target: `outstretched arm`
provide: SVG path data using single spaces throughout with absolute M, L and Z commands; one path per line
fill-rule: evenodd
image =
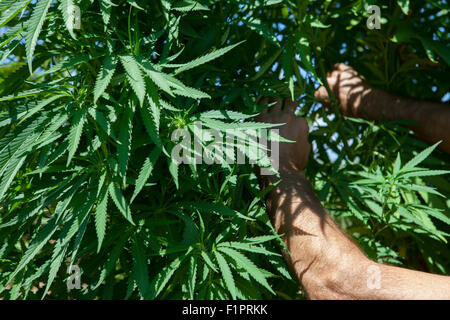
M 370 87 L 362 76 L 361 76 L 352 68 L 344 64 L 337 64 L 334 69 L 327 76 L 327 81 L 334 96 L 340 103 L 342 114 L 350 116 L 364 118 L 370 120 L 411 120 L 419 124 L 409 126 L 420 139 L 431 144 L 444 140 L 438 147 L 443 151 L 450 153 L 450 107 L 440 103 L 416 100 L 392 95 L 386 92 Z M 329 103 L 329 97 L 325 87 L 320 87 L 315 94 L 316 98 L 323 99 L 325 104 Z
M 342 231 L 328 214 L 314 194 L 302 171 L 306 165 L 310 148 L 308 141 L 308 126 L 305 119 L 295 117 L 294 112 L 296 105 L 291 102 L 283 103 L 279 101 L 259 117 L 259 121 L 286 124 L 280 128 L 280 135 L 288 139 L 297 141 L 294 143 L 280 143 L 280 165 L 279 169 L 282 181 L 268 194 L 266 201 L 268 213 L 277 232 L 284 234 L 284 241 L 290 253 L 283 252 L 286 260 L 293 269 L 309 298 L 314 299 L 450 299 L 450 277 L 430 274 L 376 263 L 367 258 L 355 242 Z M 263 188 L 279 180 L 274 176 L 261 176 L 260 180 Z M 267 100 L 262 104 L 268 104 Z

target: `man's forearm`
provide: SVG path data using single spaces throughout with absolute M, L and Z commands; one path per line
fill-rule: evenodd
M 293 170 L 286 170 L 280 169 L 282 182 L 267 195 L 267 208 L 273 224 L 278 232 L 284 234 L 284 241 L 290 253 L 284 252 L 285 259 L 292 268 L 310 299 L 450 299 L 450 277 L 435 275 L 376 263 L 369 260 L 353 240 L 342 231 L 328 214 L 314 194 L 313 190 L 301 171 Z M 276 181 L 274 177 L 262 177 L 263 187 Z
M 278 233 L 284 234 L 283 239 L 290 254 L 283 252 L 288 263 L 292 268 L 310 299 L 329 299 L 352 298 L 352 289 L 342 287 L 349 286 L 352 279 L 360 277 L 360 272 L 356 266 L 363 268 L 369 261 L 355 243 L 343 233 L 327 213 L 315 195 L 310 185 L 303 174 L 297 170 L 286 171 L 280 170 L 282 180 L 280 184 L 270 192 L 267 198 L 267 208 L 273 224 Z M 269 181 L 274 177 L 266 177 L 266 186 Z
M 383 91 L 375 89 L 372 89 L 364 94 L 360 116 L 373 120 L 411 120 L 419 124 L 407 126 L 414 131 L 419 138 L 428 143 L 433 144 L 441 140 L 443 140 L 439 147 L 443 151 L 450 153 L 450 107 L 440 103 L 415 100 L 407 98 L 392 95 Z

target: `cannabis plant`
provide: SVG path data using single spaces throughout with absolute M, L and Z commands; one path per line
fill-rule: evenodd
M 340 1 L 242 0 L 0 0 L 0 299 L 295 299 L 304 297 L 280 254 L 284 245 L 273 229 L 265 211 L 264 196 L 268 190 L 260 189 L 254 168 L 268 163 L 257 158 L 238 139 L 230 144 L 247 158 L 246 164 L 224 162 L 179 164 L 171 154 L 178 142 L 172 135 L 178 129 L 190 131 L 201 146 L 208 146 L 211 138 L 196 131 L 196 124 L 215 130 L 263 130 L 274 126 L 252 120 L 264 108 L 257 103 L 262 96 L 288 97 L 299 102 L 298 114 L 310 121 L 313 150 L 306 174 L 326 209 L 374 260 L 444 274 L 450 272 L 450 254 L 447 243 L 450 230 L 448 173 L 450 157 L 414 138 L 401 122 L 374 122 L 342 117 L 337 110 L 325 110 L 314 98 L 314 91 L 325 82 L 326 73 L 334 63 L 344 61 L 363 74 L 373 86 L 396 94 L 430 100 L 448 99 L 449 86 L 448 3 L 443 0 Z M 368 28 L 368 4 L 381 7 L 380 29 Z M 198 152 L 190 143 L 184 151 Z

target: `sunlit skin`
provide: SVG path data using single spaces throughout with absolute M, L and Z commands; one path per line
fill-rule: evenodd
M 363 118 L 369 120 L 408 120 L 416 122 L 418 125 L 411 125 L 408 127 L 414 131 L 417 137 L 431 144 L 442 141 L 438 148 L 450 154 L 450 107 L 440 103 L 416 100 L 392 95 L 386 92 L 372 88 L 354 69 L 341 63 L 334 66 L 334 69 L 327 74 L 327 81 L 334 96 L 339 102 L 341 107 L 341 111 L 344 115 Z M 316 91 L 315 96 L 319 101 L 323 101 L 325 105 L 329 105 L 329 97 L 326 88 L 322 86 Z
M 340 229 L 321 204 L 303 173 L 311 148 L 307 138 L 309 130 L 306 120 L 295 116 L 294 111 L 298 104 L 288 100 L 262 99 L 261 104 L 277 103 L 273 106 L 267 109 L 258 117 L 258 121 L 273 123 L 286 123 L 279 128 L 282 136 L 297 142 L 293 143 L 280 143 L 280 168 L 281 182 L 266 197 L 267 210 L 272 222 L 278 233 L 284 234 L 283 239 L 290 253 L 282 252 L 310 299 L 450 299 L 450 277 L 432 274 L 381 264 L 371 261 L 350 237 Z M 413 120 L 420 123 L 412 128 L 420 138 L 431 143 L 442 140 L 441 149 L 450 153 L 450 109 L 437 103 L 421 102 L 396 97 L 370 87 L 364 79 L 351 68 L 343 64 L 338 64 L 328 75 L 327 81 L 335 97 L 341 105 L 341 112 L 346 115 L 375 120 L 383 118 Z M 262 188 L 280 180 L 274 176 L 266 176 L 260 175 Z M 326 104 L 330 99 L 324 87 L 317 91 L 315 96 Z M 432 120 L 422 117 L 425 111 Z M 381 104 L 386 107 L 378 108 Z

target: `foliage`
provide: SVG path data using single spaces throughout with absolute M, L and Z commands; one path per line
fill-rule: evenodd
M 170 135 L 176 128 L 193 128 L 194 121 L 219 129 L 266 126 L 250 121 L 261 110 L 257 100 L 262 96 L 291 97 L 299 102 L 300 114 L 315 124 L 310 135 L 314 148 L 306 174 L 326 208 L 372 259 L 444 274 L 450 271 L 448 244 L 450 184 L 446 177 L 450 157 L 414 139 L 399 123 L 377 123 L 341 117 L 338 112 L 331 113 L 314 100 L 313 93 L 333 64 L 344 60 L 361 72 L 372 85 L 396 94 L 439 101 L 449 90 L 448 1 L 398 1 L 188 0 L 173 1 L 113 0 L 0 0 L 0 75 L 0 297 L 8 299 L 24 298 L 77 299 L 229 299 L 294 299 L 303 297 L 279 253 L 283 245 L 268 220 L 256 176 L 251 165 L 177 165 L 169 155 L 174 145 Z M 66 291 L 67 265 L 78 264 L 82 270 L 83 290 Z M 366 6 L 375 3 L 382 8 L 382 29 L 368 30 Z M 74 2 L 81 9 L 80 30 L 73 26 L 69 9 Z

